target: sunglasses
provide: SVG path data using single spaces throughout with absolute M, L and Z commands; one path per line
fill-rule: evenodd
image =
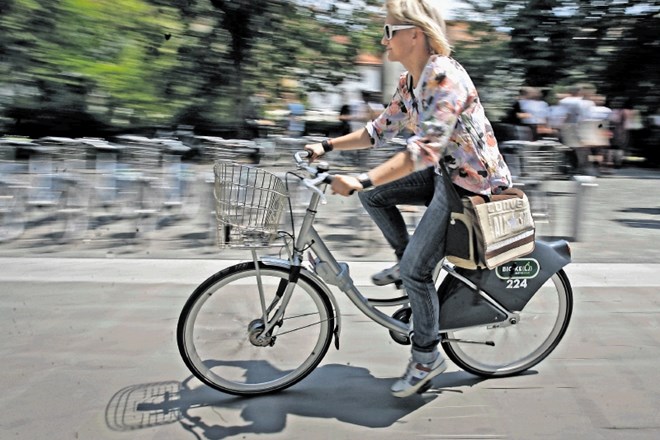
M 385 24 L 384 27 L 384 36 L 387 40 L 391 40 L 393 37 L 395 32 L 399 30 L 409 29 L 417 26 L 413 25 L 399 25 Z

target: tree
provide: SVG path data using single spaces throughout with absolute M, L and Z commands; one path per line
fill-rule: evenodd
M 346 0 L 328 3 L 328 10 L 311 1 L 294 0 L 51 0 L 0 0 L 0 114 L 24 125 L 30 120 L 49 129 L 110 126 L 119 129 L 131 129 L 142 125 L 187 123 L 210 128 L 225 124 L 238 126 L 244 118 L 245 98 L 254 92 L 265 92 L 275 101 L 287 84 L 302 95 L 311 90 L 329 90 L 355 73 L 353 62 L 359 51 L 381 54 L 382 1 L 370 0 Z M 658 24 L 660 7 L 651 1 L 555 0 L 464 0 L 472 9 L 468 14 L 472 41 L 456 44 L 456 57 L 466 66 L 484 95 L 502 102 L 522 84 L 553 88 L 579 82 L 591 82 L 605 95 L 635 97 L 642 109 L 656 109 L 660 103 L 658 88 Z
M 641 87 L 650 90 L 646 83 L 657 84 L 657 69 L 650 66 L 657 66 L 659 41 L 656 31 L 660 22 L 658 5 L 648 1 L 636 0 L 609 2 L 598 0 L 530 0 L 506 1 L 494 0 L 491 5 L 502 14 L 502 24 L 510 28 L 511 42 L 512 67 L 523 68 L 526 84 L 538 86 L 550 86 L 580 81 L 592 82 L 604 90 L 613 93 L 639 94 Z M 475 7 L 483 6 L 483 2 L 469 1 Z M 657 99 L 657 92 L 652 91 L 653 99 Z
M 183 79 L 186 83 L 171 89 L 185 92 L 189 97 L 189 105 L 179 116 L 179 120 L 199 126 L 213 124 L 213 121 L 222 120 L 231 125 L 240 125 L 245 111 L 245 98 L 253 93 L 264 92 L 276 100 L 282 92 L 285 83 L 295 85 L 293 91 L 301 95 L 313 90 L 325 90 L 335 86 L 355 72 L 353 62 L 360 46 L 369 40 L 364 35 L 370 31 L 373 38 L 374 25 L 366 25 L 367 12 L 359 12 L 346 16 L 344 21 L 333 20 L 331 12 L 301 6 L 289 1 L 279 0 L 242 1 L 215 0 L 207 1 L 199 0 L 180 4 L 181 15 L 188 27 L 182 36 L 185 40 L 179 51 L 179 63 L 172 71 L 171 78 Z M 194 72 L 193 76 L 184 73 Z
M 2 51 L 4 68 L 0 70 L 0 87 L 11 90 L 12 97 L 5 105 L 4 113 L 13 120 L 12 132 L 23 130 L 32 135 L 40 127 L 49 134 L 85 135 L 101 129 L 105 126 L 122 124 L 118 114 L 127 115 L 126 123 L 133 123 L 168 112 L 175 104 L 160 99 L 159 89 L 162 82 L 162 67 L 174 62 L 173 58 L 160 52 L 160 44 L 164 40 L 160 30 L 162 25 L 177 25 L 169 22 L 167 15 L 159 13 L 143 2 L 130 0 L 100 0 L 93 2 L 81 2 L 73 0 L 38 2 L 27 0 L 13 0 L 0 17 L 0 24 L 6 31 Z

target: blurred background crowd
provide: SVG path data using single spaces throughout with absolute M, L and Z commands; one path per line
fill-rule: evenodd
M 137 182 L 160 190 L 159 206 L 180 206 L 191 171 L 220 157 L 274 166 L 291 150 L 316 137 L 339 135 L 361 125 L 387 105 L 402 66 L 384 60 L 381 42 L 384 13 L 381 0 L 314 1 L 293 0 L 0 0 L 0 221 L 0 242 L 20 233 L 10 225 L 25 222 L 16 218 L 17 206 L 44 208 L 56 203 L 70 219 L 94 198 L 97 211 L 112 203 L 126 205 L 126 197 L 141 201 Z M 463 0 L 445 1 L 448 35 L 456 57 L 472 76 L 503 149 L 518 179 L 532 172 L 530 152 L 552 152 L 553 170 L 533 178 L 583 174 L 602 175 L 624 165 L 660 166 L 660 6 L 657 1 L 629 0 Z M 389 151 L 363 152 L 333 158 L 343 167 L 359 170 L 381 160 Z M 145 218 L 152 208 L 143 203 L 133 211 Z M 83 179 L 89 191 L 76 197 Z M 66 190 L 76 180 L 76 191 Z

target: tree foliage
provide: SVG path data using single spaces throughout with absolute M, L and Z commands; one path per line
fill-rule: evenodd
M 491 5 L 504 17 L 501 24 L 511 29 L 510 51 L 512 56 L 510 66 L 523 72 L 523 80 L 528 86 L 553 87 L 579 82 L 593 83 L 601 93 L 613 98 L 632 97 L 643 108 L 654 111 L 660 103 L 659 82 L 658 74 L 660 41 L 657 31 L 660 27 L 660 6 L 654 1 L 632 0 L 609 1 L 599 0 L 494 0 Z
M 346 0 L 330 3 L 327 10 L 313 2 L 283 0 L 0 0 L 0 129 L 34 135 L 37 129 L 46 134 L 68 133 L 91 134 L 106 130 L 127 130 L 146 125 L 188 123 L 204 128 L 240 123 L 246 110 L 246 97 L 258 92 L 269 97 L 273 106 L 285 90 L 303 94 L 314 90 L 328 91 L 355 74 L 354 59 L 361 51 L 380 55 L 383 13 L 378 0 Z M 590 82 L 609 97 L 632 97 L 644 111 L 660 108 L 658 69 L 659 41 L 657 31 L 660 11 L 657 2 L 637 0 L 467 0 L 470 29 L 470 41 L 456 42 L 455 55 L 468 68 L 486 101 L 508 104 L 508 95 L 524 83 L 553 89 L 577 82 Z

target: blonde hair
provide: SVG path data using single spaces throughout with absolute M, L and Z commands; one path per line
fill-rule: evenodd
M 387 13 L 400 24 L 412 24 L 422 29 L 427 38 L 430 52 L 445 56 L 449 56 L 451 52 L 451 47 L 447 39 L 445 23 L 440 8 L 440 0 L 387 0 L 385 6 Z

